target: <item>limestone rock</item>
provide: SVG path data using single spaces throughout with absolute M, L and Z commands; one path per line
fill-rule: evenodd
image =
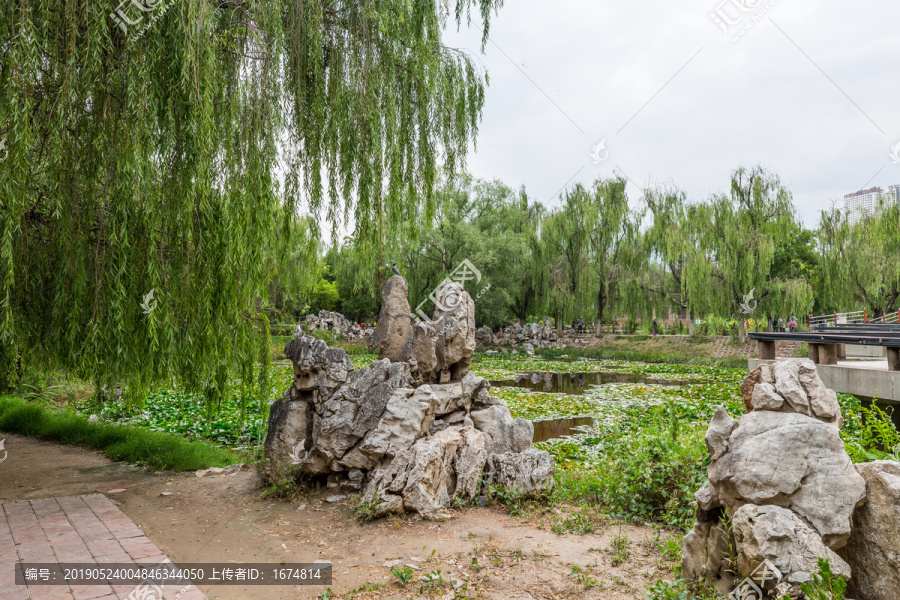
M 315 427 L 315 442 L 311 460 L 304 465 L 304 470 L 311 474 L 327 473 L 331 468 L 332 463 L 338 461 L 379 423 L 387 404 L 396 389 L 410 387 L 411 379 L 407 363 L 392 363 L 387 360 L 374 362 L 368 368 L 353 372 L 347 384 L 338 389 L 322 406 L 321 416 Z M 354 468 L 364 468 L 357 459 Z
M 708 480 L 694 495 L 694 499 L 698 503 L 698 507 L 702 510 L 708 512 L 713 510 L 713 509 L 721 507 L 722 505 L 715 488 Z
M 520 453 L 530 448 L 533 440 L 534 428 L 530 421 L 518 418 L 513 418 L 508 408 L 502 404 L 471 412 L 470 416 L 476 428 L 485 434 L 487 454 L 501 454 L 509 452 Z
M 385 284 L 382 290 L 382 305 L 375 330 L 368 342 L 370 350 L 379 352 L 379 359 L 388 359 L 394 362 L 402 360 L 402 352 L 411 333 L 410 306 L 407 298 L 408 290 L 407 281 L 401 276 L 394 274 Z
M 712 520 L 704 522 L 697 522 L 684 538 L 682 544 L 682 572 L 685 577 L 692 580 L 705 579 L 713 583 L 720 594 L 725 597 L 734 586 L 735 577 L 728 569 L 728 563 L 726 559 L 734 546 L 734 542 L 726 527 L 717 520 Z
M 743 416 L 727 441 L 717 444 L 713 459 L 708 468 L 709 479 L 722 501 L 732 512 L 744 504 L 775 505 L 790 508 L 809 521 L 830 548 L 837 549 L 845 544 L 850 534 L 850 516 L 865 496 L 865 483 L 854 468 L 835 427 L 808 416 L 795 413 L 754 411 Z M 710 429 L 720 417 L 718 408 Z
M 393 392 L 377 425 L 367 433 L 359 447 L 360 452 L 376 463 L 386 456 L 393 457 L 412 446 L 415 441 L 429 431 L 434 420 L 436 401 L 426 394 L 419 394 L 419 390 L 413 390 L 405 388 L 398 388 Z
M 290 388 L 282 398 L 273 403 L 270 409 L 267 434 L 265 442 L 265 476 L 267 481 L 272 482 L 280 478 L 305 455 L 305 451 L 312 445 L 313 416 L 314 418 L 313 406 L 307 395 Z
M 735 512 L 732 519 L 732 526 L 738 555 L 737 566 L 743 576 L 752 578 L 752 573 L 759 573 L 758 568 L 766 560 L 779 571 L 763 582 L 754 579 L 759 586 L 770 590 L 783 580 L 793 585 L 811 580 L 811 575 L 818 572 L 818 558 L 827 558 L 834 574 L 843 574 L 848 580 L 852 574 L 849 565 L 824 544 L 818 533 L 796 514 L 790 510 L 776 506 L 757 506 L 748 503 Z
M 354 370 L 353 364 L 346 352 L 342 349 L 329 347 L 325 342 L 304 334 L 300 334 L 292 339 L 285 348 L 285 355 L 294 363 L 294 387 L 300 391 L 321 390 L 331 390 L 346 382 L 349 376 Z
M 438 367 L 436 349 L 438 341 L 438 335 L 431 322 L 420 321 L 413 326 L 409 336 L 400 354 L 400 359 L 414 363 L 422 381 L 429 382 L 433 380 L 434 374 Z
M 760 382 L 761 378 L 762 365 L 757 365 L 743 381 L 740 385 L 740 389 L 747 412 L 754 410 L 751 401 L 755 386 Z
M 530 343 L 525 343 L 521 346 L 523 350 L 527 355 L 532 356 L 534 355 L 534 346 Z
M 552 457 L 545 451 L 532 448 L 520 453 L 512 452 L 489 455 L 486 468 L 486 480 L 492 483 L 498 484 L 509 490 L 525 495 L 534 495 L 544 491 L 552 490 L 554 483 L 555 464 Z
M 853 568 L 853 577 L 848 588 L 848 597 L 870 600 L 896 600 L 900 587 L 900 462 L 884 460 L 854 465 L 865 481 L 867 489 L 866 503 L 855 512 L 852 523 L 853 531 L 848 544 L 837 552 Z
M 799 380 L 799 376 L 798 365 L 792 361 L 780 361 L 774 364 L 775 388 L 779 395 L 784 398 L 795 412 L 805 415 L 810 415 L 809 402 L 806 393 Z
M 445 384 L 433 384 L 420 386 L 416 391 L 417 396 L 427 397 L 435 403 L 435 415 L 439 417 L 462 410 L 468 412 L 472 404 L 472 396 L 464 394 L 464 388 L 461 382 L 456 382 Z
M 441 372 L 449 372 L 450 381 L 460 381 L 468 372 L 475 349 L 475 329 L 474 302 L 471 297 L 458 282 L 448 280 L 442 283 L 436 294 L 436 306 L 433 320 L 435 329 L 438 334 L 438 341 L 436 345 L 437 367 Z
M 782 407 L 784 403 L 784 399 L 776 391 L 773 385 L 765 382 L 760 382 L 755 385 L 752 393 L 751 402 L 752 409 L 766 411 L 779 411 Z
M 438 519 L 446 516 L 446 510 L 454 497 L 471 500 L 476 495 L 478 483 L 487 457 L 484 434 L 472 428 L 455 426 L 420 440 L 410 448 L 398 454 L 387 469 L 374 472 L 363 499 L 366 502 L 379 502 L 375 510 L 378 515 L 405 510 L 412 510 L 430 519 Z
M 830 422 L 841 416 L 841 410 L 835 392 L 826 387 L 818 375 L 815 365 L 812 361 L 807 360 L 798 363 L 798 374 L 800 383 L 807 395 L 813 416 Z
M 728 440 L 734 430 L 738 425 L 738 421 L 732 419 L 724 408 L 720 406 L 715 409 L 714 416 L 710 423 L 705 437 L 705 441 L 712 460 L 716 460 L 728 451 Z

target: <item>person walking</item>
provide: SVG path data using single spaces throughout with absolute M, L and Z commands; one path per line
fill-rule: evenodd
M 652 331 L 653 335 L 657 335 L 658 333 L 658 323 L 656 318 L 654 316 L 652 323 Z
M 578 334 L 582 334 L 584 330 L 584 322 L 583 318 L 579 318 L 578 323 Z

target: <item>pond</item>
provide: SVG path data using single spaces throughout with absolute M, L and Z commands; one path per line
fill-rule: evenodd
M 566 437 L 581 432 L 577 428 L 582 426 L 593 427 L 597 425 L 597 420 L 593 417 L 565 417 L 563 418 L 532 421 L 534 428 L 533 444 L 556 438 Z
M 491 387 L 516 387 L 535 391 L 551 393 L 582 394 L 590 387 L 614 383 L 643 384 L 670 385 L 674 386 L 685 385 L 689 381 L 662 379 L 634 373 L 598 372 L 565 373 L 555 372 L 536 372 L 522 373 L 512 379 L 496 380 L 491 381 Z

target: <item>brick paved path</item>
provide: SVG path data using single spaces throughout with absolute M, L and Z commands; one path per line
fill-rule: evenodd
M 95 494 L 86 496 L 0 502 L 0 600 L 54 599 L 97 600 L 124 600 L 136 589 L 134 585 L 120 586 L 98 585 L 69 587 L 65 585 L 38 585 L 16 586 L 13 565 L 19 562 L 72 563 L 159 563 L 166 558 L 163 552 L 145 536 L 141 530 L 104 495 Z M 187 591 L 165 589 L 165 600 L 207 600 L 206 596 L 192 585 Z M 162 600 L 153 595 L 132 595 L 133 600 Z

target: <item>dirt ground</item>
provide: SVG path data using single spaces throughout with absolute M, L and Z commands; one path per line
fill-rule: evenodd
M 421 598 L 548 599 L 571 598 L 633 600 L 646 598 L 646 584 L 658 578 L 671 579 L 672 565 L 657 550 L 661 533 L 648 526 L 621 526 L 613 524 L 595 535 L 557 535 L 545 527 L 509 516 L 501 507 L 456 509 L 448 522 L 429 522 L 413 517 L 384 519 L 360 525 L 354 518 L 348 500 L 328 504 L 324 499 L 339 492 L 323 489 L 309 492 L 297 502 L 264 499 L 255 471 L 249 468 L 232 474 L 198 477 L 193 473 L 152 472 L 106 459 L 97 452 L 0 433 L 9 456 L 0 468 L 0 499 L 30 499 L 104 492 L 175 562 L 309 562 L 320 560 L 333 562 L 335 598 Z M 325 586 L 202 586 L 203 591 L 213 600 L 279 600 L 324 597 Z M 391 564 L 414 566 L 414 578 L 403 586 L 390 571 Z M 447 585 L 428 585 L 423 576 L 438 569 Z M 614 538 L 630 555 L 615 567 Z

